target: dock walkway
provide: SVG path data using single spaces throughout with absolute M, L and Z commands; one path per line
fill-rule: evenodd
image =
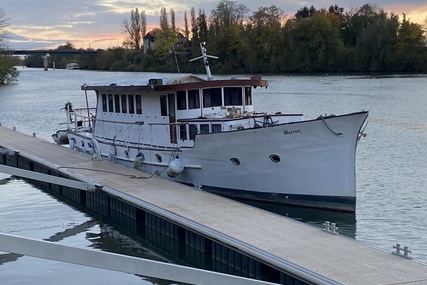
M 146 179 L 135 178 L 149 175 L 136 170 L 122 166 L 106 160 L 98 161 L 91 160 L 90 156 L 4 127 L 0 127 L 0 147 L 19 151 L 21 155 L 48 166 L 65 175 L 77 178 L 82 181 L 103 185 L 103 190 L 127 200 L 142 207 L 147 207 L 171 220 L 195 231 L 233 247 L 279 269 L 283 270 L 315 284 L 349 284 L 353 285 L 384 284 L 395 284 L 416 285 L 427 284 L 427 265 L 377 249 L 348 238 L 325 232 L 318 228 L 272 213 L 190 187 L 157 177 Z

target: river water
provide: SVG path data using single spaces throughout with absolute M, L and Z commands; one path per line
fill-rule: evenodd
M 366 110 L 370 111 L 366 130 L 367 136 L 361 140 L 357 153 L 357 209 L 355 214 L 348 214 L 298 208 L 278 207 L 261 204 L 255 205 L 315 226 L 320 226 L 326 220 L 336 222 L 340 233 L 368 245 L 392 252 L 395 243 L 410 246 L 414 260 L 427 263 L 427 223 L 425 219 L 427 215 L 427 153 L 425 149 L 427 142 L 427 75 L 409 76 L 264 76 L 270 83 L 268 89 L 255 89 L 254 104 L 257 111 L 292 113 L 303 113 L 307 119 L 326 114 L 337 114 Z M 49 240 L 72 246 L 120 253 L 169 262 L 177 262 L 173 258 L 150 247 L 150 243 L 100 219 L 64 203 L 41 189 L 28 183 L 0 173 L 0 232 L 33 238 Z M 68 100 L 77 108 L 85 104 L 84 92 L 79 89 L 83 83 L 134 81 L 147 74 L 138 73 L 56 70 L 22 68 L 19 81 L 8 86 L 0 86 L 0 125 L 29 134 L 35 133 L 41 139 L 51 141 L 51 135 L 65 119 L 61 109 Z M 0 284 L 107 284 L 111 283 L 132 284 L 169 284 L 164 282 L 143 277 L 5 253 L 0 254 Z M 91 103 L 95 98 L 89 96 Z

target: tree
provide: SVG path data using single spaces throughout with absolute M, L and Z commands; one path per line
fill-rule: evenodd
M 192 7 L 190 11 L 191 27 L 192 41 L 194 42 L 198 42 L 198 35 L 197 20 L 194 7 Z
M 160 11 L 160 21 L 159 19 L 160 29 L 156 30 L 155 39 L 154 55 L 159 58 L 163 58 L 167 56 L 170 52 L 174 45 L 176 41 L 176 32 L 172 31 L 172 27 L 169 23 L 167 12 L 165 7 L 162 7 Z M 173 19 L 174 17 L 174 11 L 173 13 Z
M 295 15 L 295 19 L 297 20 L 301 20 L 305 18 L 313 16 L 317 11 L 314 7 L 315 6 L 312 6 L 309 8 L 306 6 L 300 9 L 299 9 Z
M 349 15 L 344 26 L 342 36 L 343 34 L 344 44 L 350 51 L 348 55 L 348 67 L 350 70 L 361 71 L 377 72 L 390 70 L 393 63 L 393 47 L 396 43 L 396 35 L 399 24 L 397 15 L 391 13 L 390 16 L 383 10 L 374 5 L 366 4 L 351 15 Z
M 219 57 L 224 64 L 223 71 L 226 72 L 232 72 L 238 70 L 242 70 L 244 66 L 243 58 L 240 58 L 240 49 L 244 40 L 242 36 L 244 28 L 243 23 L 249 10 L 246 6 L 227 0 L 221 0 L 214 10 L 212 10 L 210 19 L 209 40 L 211 52 Z
M 403 19 L 398 29 L 397 38 L 397 43 L 395 47 L 396 56 L 398 71 L 423 71 L 423 69 L 427 63 L 426 57 L 427 53 L 425 45 L 425 41 L 424 32 L 421 25 L 414 23 L 412 23 L 407 19 L 405 14 L 403 14 Z
M 131 10 L 131 15 L 129 20 L 126 19 L 121 23 L 125 33 L 127 34 L 127 38 L 124 43 L 124 46 L 139 50 L 142 49 L 143 43 L 143 38 L 146 33 L 146 29 L 147 25 L 145 11 L 139 12 L 137 7 L 135 10 Z
M 252 59 L 248 62 L 251 65 L 250 70 L 256 72 L 278 72 L 278 67 L 276 66 L 279 62 L 278 58 L 282 56 L 281 41 L 282 43 L 281 25 L 283 18 L 284 11 L 273 5 L 269 7 L 260 7 L 257 11 L 253 12 L 246 30 L 250 30 L 250 41 L 249 45 L 254 47 L 252 52 L 248 55 Z
M 328 16 L 320 12 L 318 12 L 311 16 L 304 18 L 296 23 L 295 28 L 293 31 L 293 39 L 294 47 L 297 51 L 298 58 L 299 70 L 305 72 L 309 71 L 324 72 L 335 71 L 336 67 L 336 60 L 342 47 L 339 31 L 339 27 L 334 26 L 328 17 Z
M 166 31 L 169 30 L 169 23 L 166 8 L 164 7 L 162 7 L 160 11 L 160 28 L 162 31 Z
M 5 45 L 7 32 L 7 28 L 9 25 L 9 20 L 6 16 L 6 14 L 3 9 L 0 8 L 0 47 L 1 49 L 5 49 Z
M 337 15 L 338 16 L 342 16 L 344 12 L 344 8 L 340 7 L 336 4 L 335 5 L 331 5 L 328 10 L 329 12 Z
M 170 10 L 171 22 L 171 31 L 174 33 L 178 32 L 177 31 L 176 24 L 176 20 L 175 13 L 174 9 L 171 8 Z
M 17 70 L 14 65 L 15 62 L 12 56 L 3 54 L 0 54 L 0 85 L 9 83 L 12 81 L 16 80 L 19 74 Z M 0 8 L 0 50 L 6 50 L 6 42 L 7 28 L 9 25 L 9 20 L 6 16 L 6 14 L 3 9 Z
M 208 32 L 207 17 L 204 10 L 200 9 L 199 8 L 199 12 L 198 16 L 196 20 L 197 34 L 197 38 L 201 41 L 206 41 L 208 38 Z
M 187 11 L 184 11 L 184 34 L 187 40 L 188 39 L 189 39 L 190 32 L 189 29 L 187 15 Z

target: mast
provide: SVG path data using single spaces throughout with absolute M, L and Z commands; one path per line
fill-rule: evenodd
M 206 71 L 208 78 L 208 80 L 213 80 L 213 78 L 210 70 L 208 58 L 218 59 L 218 57 L 209 55 L 206 54 L 206 50 L 205 46 L 206 44 L 205 42 L 201 42 L 200 45 L 202 55 L 198 57 L 189 60 L 191 61 L 189 62 L 194 61 L 199 59 L 203 59 L 203 62 L 205 66 Z

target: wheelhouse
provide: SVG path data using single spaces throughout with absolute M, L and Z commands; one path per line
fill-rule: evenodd
M 245 119 L 254 114 L 252 102 L 252 88 L 257 87 L 267 86 L 267 82 L 258 77 L 247 79 L 219 80 L 209 81 L 193 76 L 189 76 L 180 80 L 160 79 L 149 79 L 145 85 L 123 86 L 115 84 L 104 86 L 93 86 L 83 85 L 82 89 L 86 91 L 93 90 L 97 93 L 96 128 L 103 128 L 102 133 L 108 128 L 113 129 L 115 134 L 125 132 L 125 128 L 135 128 L 130 125 L 142 125 L 154 127 L 168 127 L 169 144 L 178 144 L 182 146 L 192 146 L 197 134 L 216 133 L 240 129 L 244 126 L 244 122 L 231 123 Z M 127 141 L 132 141 L 138 139 L 135 137 Z M 163 143 L 157 143 L 163 146 L 165 138 L 163 138 Z M 95 137 L 97 132 L 95 127 Z

